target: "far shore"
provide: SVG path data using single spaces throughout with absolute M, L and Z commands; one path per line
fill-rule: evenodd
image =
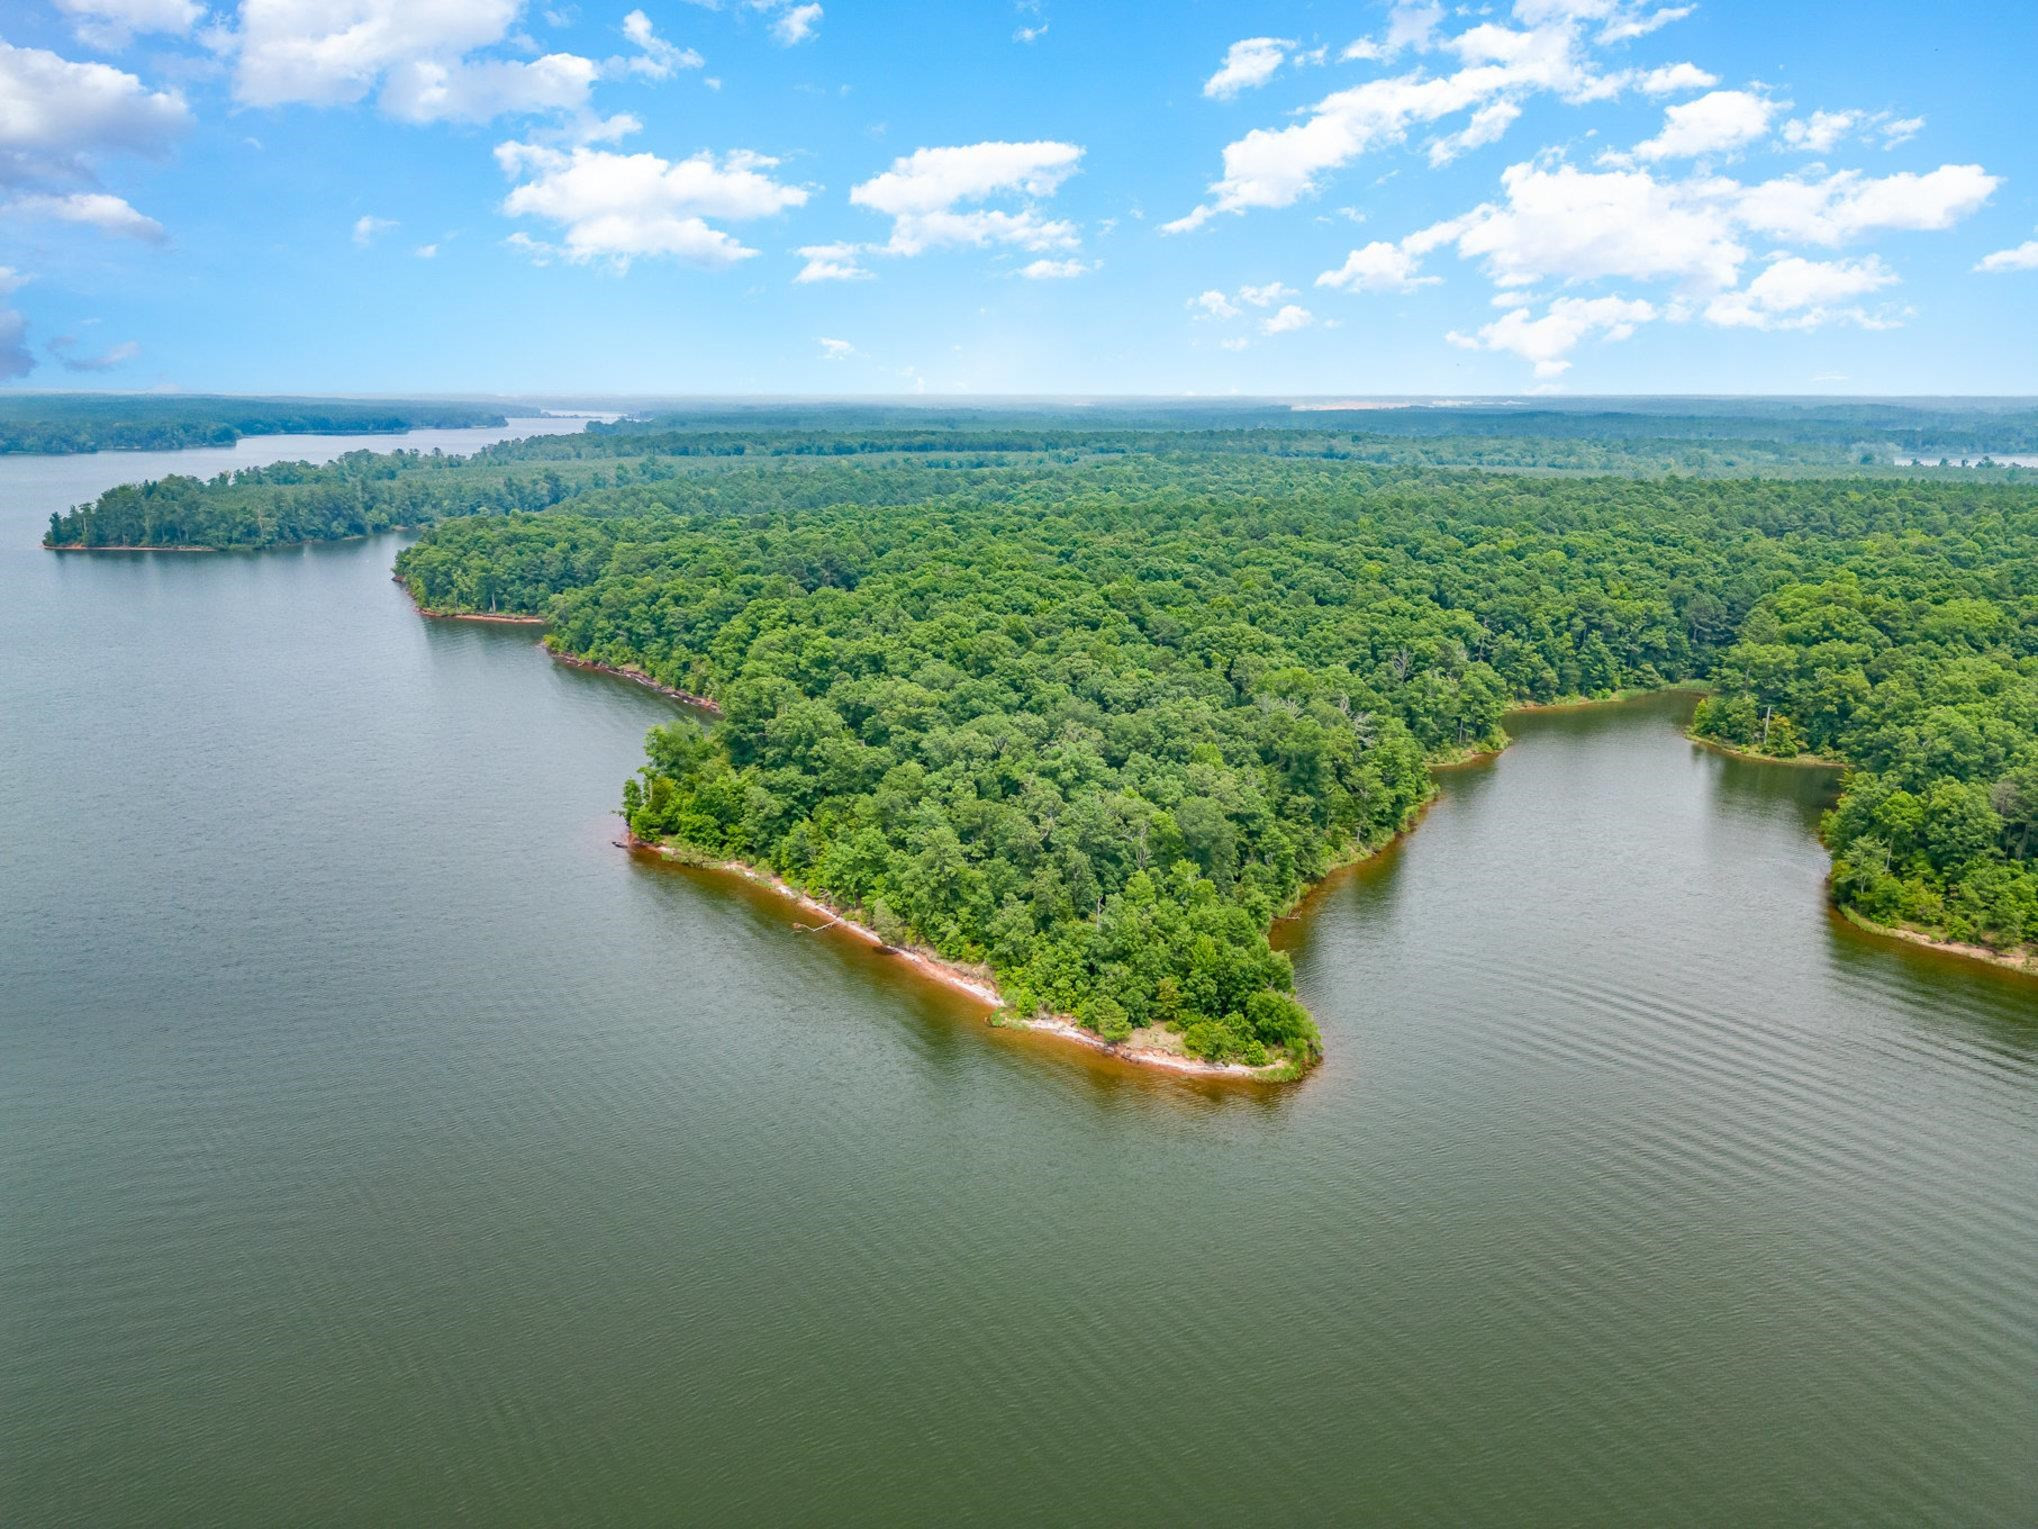
M 167 553 L 215 553 L 224 549 L 207 545 L 96 544 L 80 543 L 56 544 L 45 542 L 41 544 L 45 550 L 60 552 Z
M 623 846 L 707 872 L 736 878 L 775 895 L 823 921 L 804 928 L 806 933 L 837 929 L 893 957 L 922 976 L 987 1007 L 999 1028 L 1020 1029 L 1073 1042 L 1126 1062 L 1195 1077 L 1237 1080 L 1286 1081 L 1301 1075 L 1284 1062 L 1253 1069 L 1243 1064 L 1210 1062 L 1153 1043 L 1156 1038 L 1139 1029 L 1128 1042 L 1113 1043 L 1064 1015 L 1040 1015 L 1026 1020 L 1010 1014 L 988 970 L 952 962 L 923 947 L 889 946 L 875 931 L 764 870 L 736 860 L 712 860 L 681 847 L 644 842 L 630 838 Z

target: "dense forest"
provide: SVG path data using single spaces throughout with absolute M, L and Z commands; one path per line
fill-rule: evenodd
M 1163 1025 L 1198 1057 L 1301 1067 L 1319 1047 L 1268 925 L 1327 869 L 1404 828 L 1432 791 L 1427 764 L 1500 744 L 1507 706 L 1684 682 L 1712 688 L 1693 725 L 1707 739 L 1780 757 L 1829 756 L 1853 767 L 1827 827 L 1838 904 L 1864 918 L 2012 950 L 2038 937 L 2038 482 L 1962 471 L 1676 474 L 1438 470 L 1427 452 L 1467 450 L 1467 437 L 1409 436 L 1415 447 L 1320 427 L 1101 428 L 1016 418 L 744 432 L 732 421 L 653 421 L 495 447 L 466 459 L 400 454 L 126 488 L 52 523 L 53 541 L 126 537 L 229 546 L 431 524 L 396 566 L 419 604 L 438 611 L 544 614 L 555 651 L 715 700 L 720 718 L 658 728 L 622 803 L 634 834 L 702 858 L 760 865 L 898 941 L 991 967 L 1014 1011 L 1070 1013 L 1108 1039 Z
M 355 434 L 400 432 L 415 428 L 502 425 L 506 418 L 500 406 L 487 404 L 281 398 L 89 394 L 9 394 L 0 394 L 0 453 L 81 453 L 108 450 L 162 450 L 229 445 L 243 436 L 295 433 Z

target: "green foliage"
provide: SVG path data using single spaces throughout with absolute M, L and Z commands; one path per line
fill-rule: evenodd
M 1863 915 L 2006 944 L 2038 931 L 2032 852 L 2038 787 L 2038 487 L 1998 474 L 1694 479 L 1435 471 L 1436 460 L 1489 460 L 1501 436 L 1452 435 L 1442 412 L 1268 419 L 1262 405 L 1100 425 L 1018 416 L 825 427 L 820 405 L 762 430 L 728 419 L 642 423 L 510 444 L 463 459 L 399 454 L 122 489 L 53 526 L 52 536 L 233 546 L 432 524 L 396 566 L 429 609 L 544 613 L 556 649 L 716 700 L 720 722 L 658 728 L 623 802 L 633 832 L 697 856 L 755 863 L 864 920 L 884 938 L 993 968 L 1014 1011 L 1072 1013 L 1103 1035 L 1165 1025 L 1198 1057 L 1305 1067 L 1321 1044 L 1266 933 L 1271 917 L 1338 860 L 1401 829 L 1432 791 L 1426 762 L 1499 743 L 1505 707 L 1708 678 L 1696 731 L 1745 750 L 1846 759 L 1858 768 L 1829 824 L 1836 899 Z M 1695 451 L 1797 465 L 1901 418 L 1837 408 L 1827 413 L 1535 415 L 1536 452 L 1640 467 L 1665 439 Z M 2009 415 L 1974 430 L 2030 427 Z
M 0 452 L 76 453 L 106 450 L 162 450 L 231 444 L 242 436 L 293 433 L 394 433 L 416 428 L 502 425 L 505 417 L 495 405 L 279 398 L 169 397 L 161 395 L 17 394 L 0 398 Z

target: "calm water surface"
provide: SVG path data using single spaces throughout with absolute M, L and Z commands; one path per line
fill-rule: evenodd
M 664 702 L 635 688 L 550 664 L 521 632 L 422 622 L 387 578 L 393 540 L 242 557 L 54 557 L 31 545 L 48 511 L 142 468 L 131 458 L 0 459 L 0 1520 L 18 1524 L 586 1522 L 2032 1524 L 2038 1506 L 2038 987 L 1856 936 L 1823 909 L 1819 774 L 1723 761 L 1679 738 L 1679 701 L 1525 718 L 1498 764 L 1448 776 L 1447 797 L 1399 852 L 1331 884 L 1283 935 L 1331 1054 L 1301 1088 L 1244 1093 L 1153 1077 L 1002 1031 L 851 943 L 794 933 L 782 907 L 612 850 L 610 808 Z

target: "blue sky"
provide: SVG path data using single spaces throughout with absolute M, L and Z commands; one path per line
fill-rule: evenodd
M 1500 0 L 1488 5 L 813 0 L 584 0 L 552 5 L 495 0 L 15 0 L 0 21 L 0 370 L 10 386 L 303 392 L 1509 394 L 1530 392 L 2038 393 L 2038 136 L 2029 131 L 2028 76 L 2038 19 L 2028 0 L 1925 6 L 1910 0 Z

